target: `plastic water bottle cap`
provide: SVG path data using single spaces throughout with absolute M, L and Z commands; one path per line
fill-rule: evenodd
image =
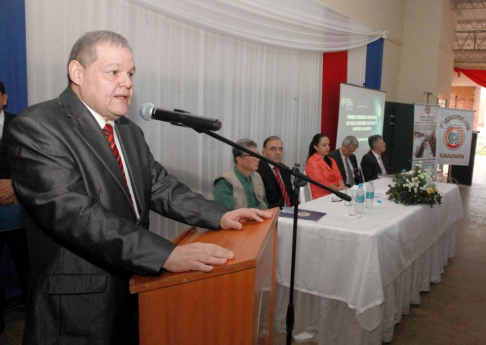
M 380 204 L 381 204 L 381 200 L 377 200 L 377 203 Z

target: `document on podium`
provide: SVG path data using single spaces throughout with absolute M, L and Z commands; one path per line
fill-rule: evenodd
M 326 215 L 326 214 L 327 213 L 308 210 L 299 209 L 298 215 L 298 219 L 301 220 L 313 221 L 315 222 L 319 221 L 322 217 Z M 281 212 L 279 216 L 280 217 L 293 218 L 294 216 L 294 208 L 292 207 L 284 207 Z

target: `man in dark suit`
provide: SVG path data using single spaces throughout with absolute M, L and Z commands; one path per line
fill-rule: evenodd
M 8 141 L 7 130 L 15 115 L 5 112 L 3 108 L 7 105 L 8 99 L 4 84 L 0 80 L 0 256 L 1 258 L 4 245 L 6 244 L 15 267 L 21 290 L 24 299 L 27 293 L 28 271 L 28 254 L 26 237 L 22 219 L 21 209 L 17 202 L 11 183 L 11 169 L 8 157 L 7 142 Z M 4 325 L 3 315 L 5 308 L 5 298 L 3 292 L 2 286 L 0 286 L 0 334 L 4 331 Z
M 233 253 L 217 245 L 196 243 L 177 247 L 171 242 L 149 231 L 149 209 L 177 221 L 204 228 L 242 229 L 239 220 L 268 218 L 271 214 L 258 210 L 241 209 L 230 212 L 216 202 L 206 200 L 173 177 L 154 159 L 139 127 L 125 117 L 133 94 L 133 75 L 136 67 L 126 38 L 109 31 L 93 31 L 84 35 L 74 44 L 68 63 L 69 86 L 58 98 L 28 108 L 11 123 L 9 145 L 13 174 L 13 186 L 25 212 L 31 262 L 30 284 L 24 338 L 25 344 L 137 344 L 137 298 L 128 291 L 128 279 L 135 273 L 158 275 L 164 270 L 179 272 L 191 270 L 209 271 L 233 258 Z
M 351 187 L 356 184 L 363 183 L 358 167 L 357 159 L 354 154 L 355 150 L 359 148 L 359 142 L 356 137 L 352 136 L 347 136 L 343 141 L 341 147 L 331 152 L 329 156 L 335 159 L 344 182 L 347 187 Z
M 257 172 L 259 173 L 263 181 L 265 187 L 267 200 L 269 204 L 269 208 L 289 206 L 287 207 L 293 206 L 293 192 L 291 180 L 291 175 L 287 172 L 279 169 L 275 166 L 260 160 Z M 262 153 L 265 157 L 274 161 L 277 163 L 281 163 L 283 156 L 283 141 L 277 136 L 271 136 L 264 141 Z
M 367 181 L 378 179 L 379 175 L 391 173 L 387 157 L 384 153 L 386 150 L 386 144 L 383 139 L 381 135 L 373 135 L 368 138 L 370 149 L 368 153 L 363 156 L 361 163 L 361 167 L 363 174 L 364 180 Z

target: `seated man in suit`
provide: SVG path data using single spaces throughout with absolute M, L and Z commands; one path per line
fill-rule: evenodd
M 390 169 L 388 164 L 388 160 L 385 154 L 383 154 L 386 150 L 386 144 L 383 139 L 381 135 L 373 135 L 368 138 L 370 149 L 368 153 L 363 156 L 361 163 L 361 167 L 363 174 L 364 181 L 368 181 L 378 179 L 379 175 L 390 173 Z
M 359 148 L 359 143 L 356 137 L 352 136 L 347 136 L 342 142 L 341 148 L 336 149 L 329 154 L 330 157 L 334 158 L 337 164 L 342 177 L 347 187 L 351 187 L 356 184 L 363 183 L 358 167 L 357 159 L 354 154 L 355 150 Z
M 213 186 L 213 192 L 214 200 L 223 205 L 230 210 L 242 208 L 257 208 L 263 210 L 268 209 L 268 204 L 265 194 L 265 190 L 261 176 L 257 173 L 258 165 L 261 160 L 240 150 L 233 148 L 234 168 L 217 177 L 214 181 Z M 235 143 L 257 153 L 258 153 L 257 145 L 253 140 L 247 139 L 240 139 Z
M 291 176 L 288 172 L 281 170 L 277 167 L 261 160 L 257 170 L 261 177 L 265 186 L 266 196 L 269 204 L 269 208 L 279 207 L 281 208 L 286 206 L 288 207 L 292 206 L 292 189 Z M 283 156 L 283 141 L 277 136 L 271 136 L 264 141 L 262 152 L 263 156 L 277 163 L 281 163 Z

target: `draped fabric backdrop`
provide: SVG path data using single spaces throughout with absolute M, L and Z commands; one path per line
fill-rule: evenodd
M 324 45 L 341 50 L 364 45 L 382 37 L 383 33 L 368 27 L 313 0 L 299 1 L 298 11 L 294 1 L 253 1 L 85 0 L 26 0 L 27 36 L 27 52 L 29 105 L 56 97 L 67 86 L 66 67 L 69 52 L 76 39 L 87 31 L 101 29 L 113 30 L 125 36 L 131 44 L 136 65 L 135 90 L 130 112 L 127 116 L 142 127 L 154 156 L 167 170 L 196 191 L 209 195 L 213 178 L 233 166 L 230 147 L 189 129 L 172 126 L 168 123 L 143 121 L 138 114 L 139 107 L 146 101 L 167 109 L 176 108 L 221 120 L 223 127 L 219 134 L 232 140 L 247 137 L 257 141 L 260 150 L 264 139 L 272 134 L 282 136 L 285 148 L 284 163 L 290 166 L 297 162 L 305 163 L 306 153 L 311 137 L 320 130 L 321 106 L 322 56 Z M 154 215 L 151 230 L 171 239 L 188 227 Z M 334 21 L 334 28 L 317 19 L 325 13 Z M 325 44 L 326 36 L 331 40 Z
M 461 72 L 465 75 L 470 79 L 475 82 L 479 85 L 483 87 L 486 87 L 486 71 L 484 70 L 478 70 L 466 69 L 454 68 L 454 70 L 458 75 L 459 78 Z
M 336 143 L 338 121 L 339 115 L 340 83 L 346 83 L 378 90 L 381 88 L 381 81 L 383 54 L 383 48 L 384 40 L 381 38 L 365 46 L 334 53 L 323 53 L 322 110 L 321 132 L 329 136 L 330 142 L 331 150 L 340 147 L 341 143 Z
M 304 51 L 325 52 L 347 50 L 353 48 L 360 47 L 386 36 L 386 32 L 382 32 L 366 25 L 340 12 L 333 9 L 319 1 L 309 0 L 200 0 L 127 0 L 133 3 L 147 8 L 164 15 L 205 30 L 250 42 L 267 46 Z
M 348 51 L 341 51 L 343 52 L 327 53 L 323 54 L 323 64 L 322 99 L 322 113 L 321 132 L 329 137 L 331 151 L 335 149 L 336 143 L 338 119 L 339 107 L 340 83 L 344 83 L 347 82 L 347 77 Z
M 382 89 L 381 88 L 382 67 L 383 57 L 383 51 L 384 41 L 382 37 L 380 39 L 371 43 L 367 45 L 366 68 L 366 72 L 365 83 L 366 87 L 378 90 Z

